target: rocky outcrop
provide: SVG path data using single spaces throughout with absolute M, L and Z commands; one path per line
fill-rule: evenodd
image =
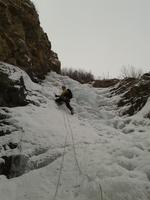
M 39 17 L 36 11 L 34 4 L 29 0 L 0 0 L 0 56 L 0 60 L 4 62 L 12 64 L 19 67 L 27 72 L 33 81 L 37 81 L 37 79 L 44 79 L 46 74 L 51 70 L 55 71 L 60 74 L 60 62 L 56 53 L 51 50 L 51 44 L 48 39 L 47 35 L 43 30 L 40 25 Z
M 0 70 L 0 107 L 9 107 L 24 106 L 28 104 L 28 103 L 26 99 L 26 89 L 24 83 L 24 81 L 22 77 L 20 77 L 20 80 L 16 81 L 12 81 L 8 76 L 8 75 L 4 73 Z
M 150 73 L 146 73 L 140 78 L 126 78 L 120 81 L 117 86 L 116 86 L 112 89 L 111 90 L 111 95 L 118 95 L 122 94 L 121 97 L 120 101 L 118 102 L 118 106 L 120 107 L 127 106 L 128 108 L 127 110 L 123 112 L 123 115 L 129 114 L 127 115 L 131 116 L 135 114 L 140 110 L 141 110 L 146 103 L 148 98 L 150 97 Z M 148 115 L 147 117 L 149 117 Z
M 105 88 L 113 86 L 117 84 L 120 80 L 118 79 L 113 78 L 115 79 L 109 79 L 99 80 L 95 80 L 93 81 L 92 86 L 96 88 Z

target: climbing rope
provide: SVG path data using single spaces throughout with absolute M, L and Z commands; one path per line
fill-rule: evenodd
M 71 136 L 73 145 L 73 149 L 76 163 L 79 171 L 83 176 L 87 177 L 88 180 L 91 181 L 95 182 L 99 187 L 100 191 L 100 195 L 101 199 L 99 200 L 104 200 L 103 197 L 103 193 L 101 184 L 91 178 L 88 174 L 84 173 L 81 169 L 78 161 L 77 156 L 74 137 L 72 129 L 70 123 L 68 115 L 67 117 L 67 121 L 69 126 L 69 130 L 68 131 L 67 124 L 65 118 L 64 112 L 63 111 L 63 116 L 65 127 L 67 131 L 65 141 L 63 153 L 61 164 L 60 168 L 59 175 L 57 183 L 56 190 L 54 197 L 54 200 L 56 199 L 57 195 L 60 182 L 61 175 L 63 164 L 65 152 L 66 150 L 67 140 L 69 132 L 71 133 Z
M 56 188 L 55 195 L 54 196 L 54 200 L 56 199 L 57 195 L 60 182 L 61 174 L 63 166 L 64 157 L 66 150 L 67 139 L 68 137 L 69 131 L 67 131 L 65 139 L 64 147 L 63 151 L 61 164 L 60 168 L 59 175 Z M 66 127 L 66 122 L 65 125 Z M 63 116 L 63 118 L 64 118 L 64 117 Z M 64 121 L 65 123 L 65 120 Z
M 76 162 L 79 172 L 84 176 L 88 178 L 88 180 L 95 182 L 98 186 L 99 186 L 101 199 L 99 200 L 103 200 L 103 193 L 101 184 L 94 180 L 87 174 L 82 171 L 79 164 L 77 157 L 76 149 L 74 139 L 73 131 L 72 130 L 68 116 L 67 117 L 68 123 L 71 135 L 73 144 L 73 148 Z

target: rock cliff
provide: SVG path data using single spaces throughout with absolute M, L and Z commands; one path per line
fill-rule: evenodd
M 38 79 L 43 79 L 48 72 L 52 70 L 60 74 L 60 62 L 56 53 L 51 50 L 51 44 L 46 34 L 43 30 L 40 25 L 39 16 L 33 3 L 29 0 L 0 0 L 0 57 L 0 61 L 12 64 L 26 71 L 29 75 L 33 81 L 38 81 Z

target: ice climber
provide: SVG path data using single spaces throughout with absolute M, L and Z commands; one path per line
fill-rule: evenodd
M 70 100 L 73 96 L 71 90 L 70 89 L 66 89 L 66 87 L 64 86 L 62 86 L 62 91 L 61 95 L 56 95 L 55 93 L 55 97 L 60 97 L 56 99 L 55 98 L 55 102 L 59 105 L 62 105 L 64 101 L 66 103 L 66 107 L 70 110 L 72 115 L 74 114 L 74 110 L 70 105 Z

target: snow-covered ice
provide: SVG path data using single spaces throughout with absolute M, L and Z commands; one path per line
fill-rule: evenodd
M 150 100 L 148 100 L 142 110 L 132 117 L 125 116 L 121 116 L 122 111 L 127 108 L 117 108 L 116 105 L 121 96 L 115 96 L 110 98 L 109 88 L 93 88 L 89 85 L 82 85 L 66 76 L 60 76 L 52 71 L 40 85 L 32 82 L 25 72 L 11 65 L 3 64 L 2 69 L 8 73 L 13 81 L 23 76 L 28 93 L 27 99 L 36 102 L 23 107 L 7 108 L 0 108 L 2 114 L 9 114 L 9 120 L 12 124 L 12 134 L 4 136 L 0 138 L 0 144 L 2 145 L 10 142 L 19 143 L 20 147 L 12 150 L 2 151 L 0 156 L 21 153 L 23 161 L 26 165 L 26 169 L 22 169 L 25 173 L 17 178 L 8 179 L 2 175 L 0 177 L 0 199 L 5 200 L 104 200 L 150 200 L 150 120 L 146 117 L 150 110 Z M 54 93 L 61 93 L 61 85 L 65 85 L 72 90 L 74 97 L 70 102 L 76 113 L 72 116 L 65 105 L 58 107 L 54 101 Z

